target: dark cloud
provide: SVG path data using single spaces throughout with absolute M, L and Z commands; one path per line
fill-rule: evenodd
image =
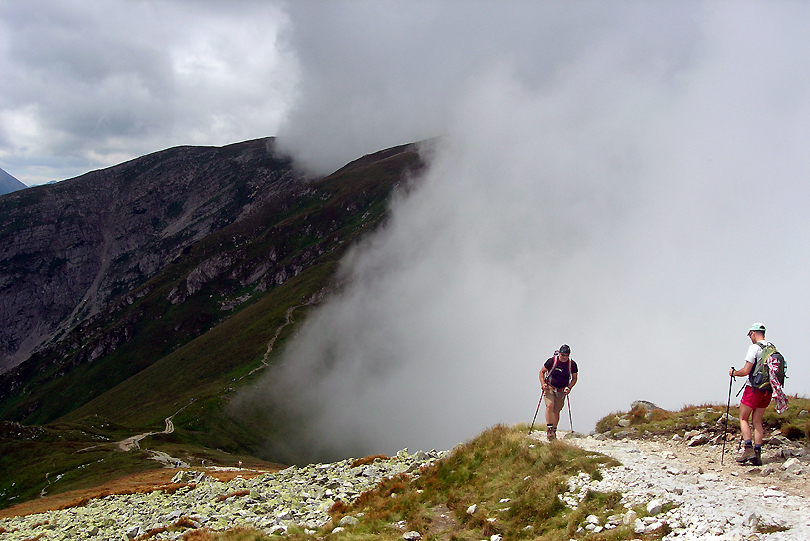
M 277 47 L 277 32 L 285 23 L 285 16 L 276 3 L 232 2 L 226 11 L 221 4 L 209 2 L 5 2 L 0 5 L 0 72 L 5 83 L 0 94 L 0 159 L 5 166 L 30 183 L 63 178 L 177 144 L 221 144 L 274 134 L 296 80 L 295 60 Z

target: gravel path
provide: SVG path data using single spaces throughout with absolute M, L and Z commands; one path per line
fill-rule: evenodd
M 600 440 L 588 435 L 565 440 L 586 449 L 600 452 L 616 459 L 623 465 L 605 470 L 601 481 L 595 482 L 584 474 L 570 481 L 571 491 L 565 496 L 573 505 L 585 486 L 600 491 L 621 491 L 626 507 L 647 506 L 653 516 L 637 519 L 632 514 L 614 518 L 614 524 L 594 524 L 593 528 L 608 528 L 624 520 L 635 525 L 637 533 L 650 532 L 665 523 L 673 530 L 665 539 L 680 540 L 777 540 L 810 541 L 810 500 L 808 496 L 808 465 L 805 461 L 791 472 L 783 471 L 781 457 L 764 454 L 765 466 L 761 468 L 739 465 L 733 460 L 737 453 L 735 446 L 720 465 L 720 449 L 716 446 L 687 447 L 686 443 L 667 440 Z M 770 474 L 761 474 L 770 462 Z M 531 436 L 545 441 L 544 433 Z M 671 510 L 662 512 L 655 508 L 659 505 Z M 765 533 L 774 529 L 785 530 Z

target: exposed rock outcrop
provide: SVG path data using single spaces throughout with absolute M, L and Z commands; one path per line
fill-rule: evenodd
M 275 154 L 272 137 L 223 147 L 179 147 L 148 155 L 108 169 L 91 172 L 73 179 L 11 193 L 0 199 L 0 374 L 24 360 L 38 348 L 61 337 L 102 310 L 122 294 L 132 292 L 176 258 L 191 244 L 230 224 L 249 217 L 262 201 L 302 183 L 304 177 L 295 171 L 290 161 Z M 228 269 L 227 255 L 203 265 L 187 279 L 186 294 L 194 291 L 215 273 Z M 103 353 L 115 345 L 112 337 L 96 352 Z

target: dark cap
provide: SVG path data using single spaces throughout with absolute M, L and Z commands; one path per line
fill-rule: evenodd
M 570 354 L 570 348 L 567 344 L 563 344 L 559 349 L 560 354 L 561 354 L 565 355 Z

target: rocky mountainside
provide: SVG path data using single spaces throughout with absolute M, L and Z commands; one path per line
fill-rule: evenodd
M 23 189 L 28 187 L 27 186 L 8 173 L 2 169 L 0 169 L 0 195 L 1 195 Z
M 268 364 L 271 340 L 282 342 L 291 330 L 291 317 L 321 299 L 342 254 L 353 241 L 382 222 L 392 188 L 423 164 L 414 145 L 406 145 L 368 155 L 321 179 L 306 179 L 288 160 L 275 154 L 273 139 L 262 139 L 221 147 L 177 147 L 53 185 L 32 188 L 0 198 L 0 328 L 4 371 L 0 378 L 0 419 L 38 424 L 49 423 L 84 406 L 73 416 L 100 415 L 133 427 L 163 425 L 163 418 L 176 412 L 178 401 L 195 402 L 182 413 L 211 423 L 211 412 L 201 413 L 206 399 L 219 400 L 258 368 Z M 147 402 L 132 403 L 135 395 Z
M 106 308 L 114 299 L 137 288 L 176 258 L 191 244 L 246 216 L 267 197 L 290 189 L 303 181 L 289 161 L 274 155 L 272 139 L 263 139 L 221 148 L 181 147 L 163 151 L 73 179 L 6 195 L 0 202 L 0 371 L 6 371 L 29 357 L 38 348 L 52 342 Z
M 330 520 L 329 512 L 337 501 L 349 502 L 373 488 L 385 478 L 419 470 L 428 467 L 443 454 L 435 452 L 410 454 L 404 449 L 392 458 L 380 458 L 369 464 L 349 459 L 337 463 L 288 468 L 280 472 L 263 474 L 249 479 L 251 470 L 244 470 L 245 477 L 241 476 L 229 482 L 221 482 L 204 470 L 179 470 L 165 490 L 95 499 L 82 506 L 7 519 L 0 518 L 0 533 L 5 532 L 3 539 L 24 540 L 36 536 L 40 539 L 61 539 L 63 535 L 80 536 L 84 539 L 141 539 L 151 532 L 150 537 L 177 539 L 193 529 L 224 530 L 238 526 L 252 527 L 271 535 L 284 533 L 290 528 L 298 525 L 315 531 Z M 137 515 L 133 516 L 132 509 L 138 509 Z

